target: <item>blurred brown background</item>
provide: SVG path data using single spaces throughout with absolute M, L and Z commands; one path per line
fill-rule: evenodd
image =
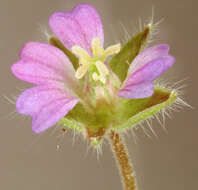
M 83 190 L 121 190 L 121 182 L 107 141 L 103 147 L 103 154 L 97 159 L 97 155 L 82 138 L 77 136 L 73 143 L 73 134 L 69 133 L 63 137 L 60 130 L 54 128 L 40 135 L 35 135 L 31 130 L 30 119 L 12 113 L 15 107 L 5 97 L 12 99 L 19 94 L 20 90 L 31 86 L 18 80 L 10 73 L 10 65 L 17 60 L 19 51 L 23 44 L 29 41 L 45 41 L 44 30 L 47 26 L 49 16 L 56 11 L 68 11 L 77 4 L 85 1 L 72 0 L 0 0 L 0 58 L 1 62 L 0 77 L 1 98 L 0 103 L 0 120 L 1 124 L 0 135 L 0 189 L 5 190 Z M 136 172 L 139 190 L 198 190 L 198 144 L 197 107 L 198 59 L 197 44 L 198 26 L 197 22 L 198 16 L 198 1 L 194 0 L 110 0 L 87 0 L 86 2 L 95 6 L 101 15 L 104 26 L 106 45 L 114 43 L 116 39 L 120 39 L 124 37 L 121 27 L 120 22 L 125 25 L 130 33 L 134 32 L 140 17 L 144 23 L 151 15 L 152 7 L 155 6 L 155 20 L 159 21 L 163 17 L 164 21 L 160 24 L 160 32 L 156 38 L 155 43 L 168 43 L 171 47 L 171 52 L 176 58 L 176 65 L 166 74 L 166 78 L 176 81 L 185 78 L 189 78 L 180 85 L 187 84 L 185 91 L 185 100 L 195 108 L 193 109 L 186 108 L 178 113 L 172 114 L 172 119 L 166 119 L 167 134 L 157 122 L 153 122 L 153 127 L 157 134 L 158 138 L 151 134 L 151 138 L 146 137 L 142 130 L 135 132 L 138 139 L 136 145 L 132 134 L 127 135 L 126 139 Z

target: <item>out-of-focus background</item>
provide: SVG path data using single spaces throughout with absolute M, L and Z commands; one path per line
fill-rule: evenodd
M 163 20 L 159 26 L 159 32 L 155 39 L 154 43 L 168 43 L 171 47 L 171 52 L 176 58 L 176 65 L 164 76 L 173 82 L 185 79 L 179 86 L 188 85 L 183 89 L 185 100 L 195 108 L 193 109 L 185 108 L 179 112 L 171 113 L 171 119 L 167 118 L 165 124 L 167 132 L 161 127 L 159 123 L 154 121 L 152 125 L 158 137 L 150 132 L 151 138 L 145 136 L 144 132 L 140 128 L 135 134 L 138 139 L 136 144 L 131 133 L 125 137 L 136 172 L 139 190 L 198 190 L 198 142 L 197 109 L 198 103 L 197 99 L 198 69 L 198 52 L 197 44 L 198 26 L 197 22 L 198 16 L 198 3 L 194 0 L 182 0 L 178 1 L 166 0 L 91 0 L 84 1 L 76 0 L 20 0 L 16 1 L 10 0 L 0 0 L 0 59 L 1 63 L 0 72 L 0 121 L 1 125 L 0 132 L 0 189 L 5 190 L 80 190 L 120 190 L 122 186 L 107 140 L 103 147 L 103 154 L 97 157 L 97 155 L 82 138 L 69 133 L 62 135 L 60 128 L 53 128 L 40 135 L 36 135 L 31 131 L 30 120 L 14 113 L 14 106 L 11 102 L 15 96 L 19 95 L 20 91 L 31 86 L 15 78 L 10 71 L 11 64 L 18 60 L 18 54 L 23 44 L 29 41 L 45 41 L 44 31 L 48 26 L 48 18 L 54 11 L 68 11 L 77 4 L 84 2 L 89 3 L 96 7 L 102 18 L 105 34 L 105 44 L 110 45 L 125 37 L 122 24 L 132 35 L 139 26 L 138 22 L 140 18 L 144 24 L 152 14 L 152 7 L 154 7 L 155 21 Z

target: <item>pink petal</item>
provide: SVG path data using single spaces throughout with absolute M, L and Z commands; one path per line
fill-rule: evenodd
M 146 83 L 142 83 L 135 85 L 134 85 L 128 88 L 124 88 L 118 92 L 118 96 L 125 98 L 135 99 L 140 98 L 145 98 L 151 96 L 152 96 L 154 89 L 152 82 L 147 82 L 149 83 L 144 82 Z
M 37 84 L 52 83 L 56 82 L 69 83 L 72 81 L 75 81 L 75 76 L 74 78 L 75 72 L 73 66 L 63 52 L 62 52 L 58 49 L 50 45 L 42 43 L 34 42 L 30 42 L 25 45 L 22 49 L 20 55 L 21 60 L 16 63 L 12 65 L 11 69 L 15 76 L 22 80 L 32 83 Z
M 64 89 L 49 85 L 41 85 L 39 86 L 33 87 L 24 91 L 19 97 L 17 100 L 16 104 L 16 108 L 19 113 L 32 116 L 32 128 L 34 132 L 38 133 L 45 130 L 53 125 L 68 113 L 76 104 L 79 100 L 75 97 L 71 95 L 72 94 Z
M 153 91 L 154 87 L 153 89 L 152 81 L 154 80 L 173 65 L 175 60 L 174 61 L 174 57 L 170 56 L 163 56 L 165 57 L 158 58 L 153 60 L 146 64 L 142 67 L 133 73 L 128 77 L 124 83 L 123 88 L 118 92 L 118 96 L 126 98 L 142 98 L 147 97 L 152 95 Z
M 101 44 L 103 44 L 104 38 L 103 29 L 99 14 L 98 13 L 95 8 L 87 4 L 81 4 L 77 6 L 70 12 L 57 12 L 53 14 L 50 18 L 49 23 L 52 30 L 55 34 L 69 50 L 72 46 L 77 45 L 81 46 L 81 47 L 89 52 L 91 47 L 91 42 L 93 38 L 97 37 L 101 40 Z
M 159 44 L 161 45 L 156 45 L 152 47 L 148 48 L 139 54 L 134 60 L 130 66 L 128 72 L 128 76 L 133 73 L 146 64 L 151 61 L 160 57 L 168 55 L 169 47 L 167 44 Z
M 62 118 L 76 105 L 77 101 L 76 99 L 72 100 L 58 99 L 53 102 L 54 103 L 49 103 L 45 108 L 40 110 L 39 114 L 33 116 L 32 119 L 32 128 L 35 133 L 39 133 L 47 129 L 55 124 Z

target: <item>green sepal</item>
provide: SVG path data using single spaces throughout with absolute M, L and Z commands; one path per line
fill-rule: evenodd
M 148 37 L 150 33 L 151 27 L 149 26 L 147 26 L 144 30 L 140 32 L 130 39 L 121 49 L 119 53 L 112 57 L 111 61 L 109 63 L 112 70 L 119 78 L 121 81 L 122 82 L 124 81 L 127 75 L 128 69 L 130 65 L 134 59 L 145 45 L 147 41 Z
M 154 93 L 151 97 L 140 99 L 130 99 L 120 98 L 118 105 L 114 106 L 105 104 L 106 103 L 101 103 L 94 109 L 91 112 L 85 109 L 83 105 L 79 103 L 62 119 L 58 122 L 64 126 L 83 133 L 83 130 L 86 130 L 87 136 L 89 138 L 96 144 L 102 139 L 96 137 L 102 137 L 105 133 L 105 131 L 110 129 L 119 130 L 123 130 L 134 127 L 138 123 L 154 115 L 161 110 L 165 109 L 167 107 L 175 101 L 177 97 L 177 92 L 168 90 L 160 87 L 155 87 Z
M 53 37 L 50 37 L 49 42 L 50 44 L 58 48 L 66 54 L 66 55 L 69 59 L 73 65 L 76 71 L 77 67 L 78 69 L 79 63 L 79 59 L 69 50 L 60 42 L 62 41 L 60 41 L 55 37 L 51 36 Z
M 113 118 L 115 114 L 113 111 L 113 110 L 112 106 L 110 106 L 103 102 L 101 102 L 94 108 L 91 111 L 86 109 L 85 108 L 81 103 L 78 103 L 65 117 L 66 119 L 71 120 L 77 121 L 79 123 L 83 123 L 84 126 L 90 133 L 95 134 L 103 133 L 103 128 L 107 127 Z
M 59 122 L 59 124 L 64 125 L 62 126 L 70 128 L 79 132 L 82 132 L 83 130 L 83 124 L 71 119 L 65 118 L 66 117 L 62 118 Z
M 117 130 L 123 130 L 125 129 L 134 127 L 134 125 L 152 116 L 161 110 L 167 107 L 175 101 L 177 97 L 177 92 L 175 91 L 171 91 L 161 88 L 155 88 L 154 94 L 151 97 L 142 99 L 121 99 L 121 102 L 119 110 L 116 117 L 120 119 L 116 121 L 119 122 L 115 124 L 111 127 Z

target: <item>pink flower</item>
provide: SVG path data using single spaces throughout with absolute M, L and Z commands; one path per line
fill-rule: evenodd
M 83 78 L 89 75 L 89 85 L 94 88 L 97 96 L 98 91 L 100 95 L 106 91 L 100 89 L 109 88 L 109 79 L 113 74 L 109 67 L 105 62 L 107 57 L 120 51 L 120 44 L 111 46 L 104 50 L 103 46 L 104 38 L 102 23 L 96 10 L 91 5 L 81 4 L 76 7 L 70 12 L 55 12 L 50 18 L 49 23 L 52 30 L 56 36 L 60 39 L 64 46 L 73 52 L 79 59 L 79 66 L 76 72 L 72 64 L 63 52 L 57 48 L 51 45 L 43 43 L 33 42 L 28 43 L 22 48 L 19 61 L 12 65 L 11 69 L 15 76 L 20 79 L 38 85 L 23 92 L 19 97 L 16 103 L 16 108 L 19 113 L 32 116 L 32 128 L 34 132 L 38 133 L 43 131 L 52 126 L 68 113 L 79 101 L 84 105 L 85 98 L 80 97 L 82 88 L 79 81 L 88 82 Z M 136 57 L 129 69 L 127 78 L 113 96 L 119 98 L 118 96 L 126 98 L 144 98 L 152 95 L 154 91 L 152 82 L 170 67 L 174 64 L 174 58 L 167 53 L 169 49 L 168 45 L 158 45 L 145 50 Z

